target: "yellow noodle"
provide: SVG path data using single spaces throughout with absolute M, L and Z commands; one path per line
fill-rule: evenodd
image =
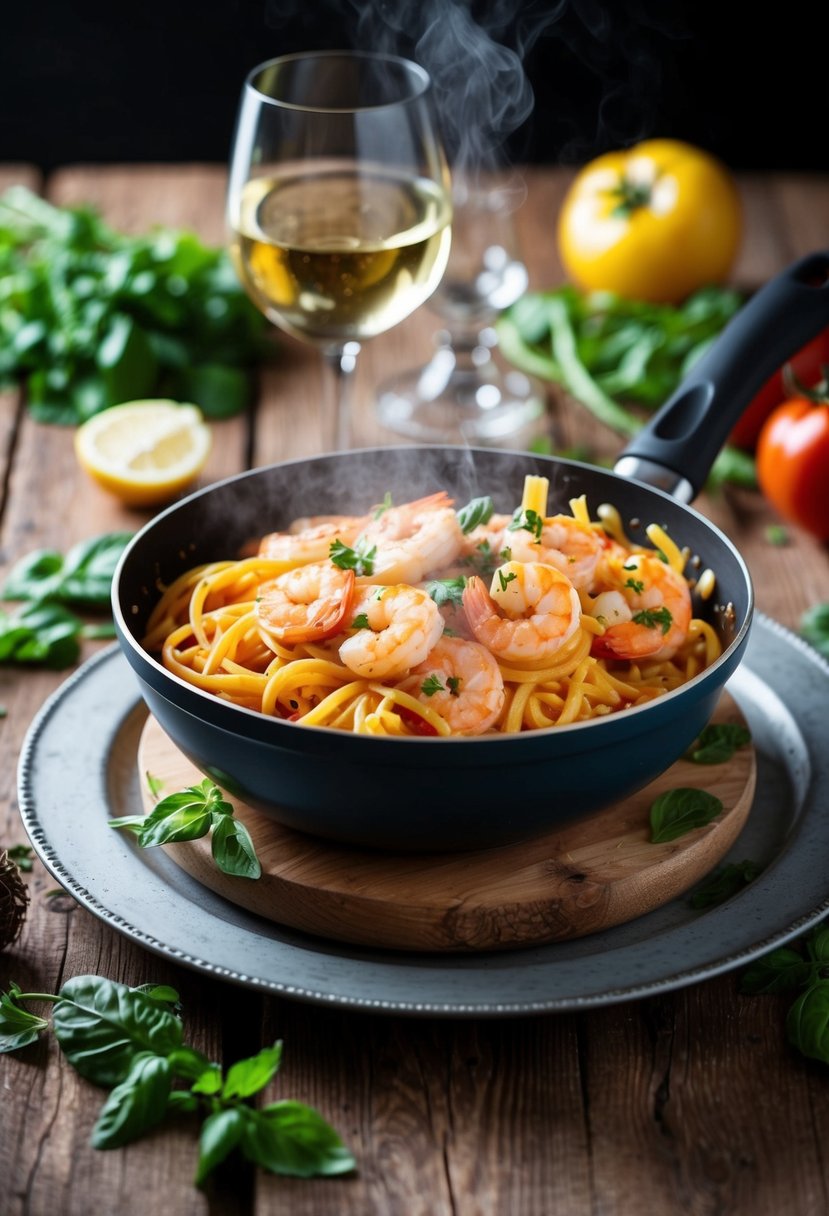
M 524 486 L 521 504 L 521 509 L 525 514 L 529 511 L 534 511 L 538 517 L 544 518 L 547 513 L 547 505 L 549 486 L 549 481 L 545 476 L 527 475 L 524 481 Z
M 687 559 L 687 553 L 683 553 L 669 535 L 660 525 L 653 523 L 646 526 L 646 533 L 652 542 L 666 557 L 671 568 L 678 574 L 683 573 Z

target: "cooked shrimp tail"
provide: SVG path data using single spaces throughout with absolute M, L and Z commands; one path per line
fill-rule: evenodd
M 255 610 L 259 624 L 266 632 L 285 644 L 319 641 L 334 636 L 345 628 L 349 621 L 354 598 L 355 576 L 352 570 L 340 570 L 329 562 L 301 566 L 262 586 Z
M 469 624 L 477 640 L 499 658 L 517 664 L 533 664 L 550 659 L 573 635 L 580 625 L 581 609 L 578 595 L 568 578 L 553 567 L 543 563 L 509 561 L 495 571 L 489 593 L 481 579 L 475 576 L 468 580 L 463 593 L 463 604 Z

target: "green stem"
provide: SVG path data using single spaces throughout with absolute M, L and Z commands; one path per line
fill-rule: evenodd
M 564 301 L 553 296 L 548 302 L 549 318 L 552 335 L 552 350 L 561 374 L 561 380 L 567 390 L 587 407 L 598 420 L 626 438 L 632 437 L 639 431 L 641 424 L 634 416 L 620 406 L 600 388 L 578 356 L 575 334 Z
M 14 996 L 17 1001 L 23 1000 L 34 1001 L 54 1002 L 60 999 L 59 995 L 55 994 L 35 993 L 15 993 Z

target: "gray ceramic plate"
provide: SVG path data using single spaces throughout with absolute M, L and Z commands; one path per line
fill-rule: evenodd
M 687 985 L 737 967 L 813 925 L 829 913 L 829 749 L 826 745 L 829 668 L 811 648 L 777 624 L 758 616 L 744 663 L 727 686 L 748 719 L 759 754 L 758 794 L 747 825 L 729 859 L 750 858 L 766 866 L 759 878 L 723 906 L 694 913 L 685 897 L 628 924 L 591 937 L 545 947 L 466 957 L 398 954 L 347 947 L 283 929 L 240 910 L 188 878 L 161 850 L 139 850 L 130 836 L 108 829 L 107 816 L 142 813 L 135 751 L 146 714 L 129 668 L 116 647 L 104 651 L 78 670 L 43 707 L 30 728 L 19 765 L 19 797 L 22 817 L 35 849 L 55 878 L 80 902 L 107 923 L 150 950 L 181 963 L 250 987 L 335 1006 L 425 1015 L 498 1016 L 603 1005 Z

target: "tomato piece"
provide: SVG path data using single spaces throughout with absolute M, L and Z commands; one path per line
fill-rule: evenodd
M 694 146 L 675 140 L 655 139 L 597 157 L 578 172 L 567 193 L 559 215 L 557 234 L 560 259 L 569 278 L 583 290 L 610 291 L 627 298 L 678 304 L 700 287 L 724 281 L 732 269 L 742 235 L 741 202 L 732 176 L 718 160 Z
M 762 425 L 775 407 L 789 398 L 790 392 L 781 367 L 767 382 L 754 398 L 731 432 L 730 439 L 731 443 L 750 451 L 755 449 Z M 788 365 L 799 383 L 810 386 L 822 379 L 824 367 L 829 366 L 829 329 L 825 329 L 808 343 L 789 360 Z
M 764 495 L 784 519 L 800 526 L 821 540 L 829 540 L 829 401 L 815 402 L 798 397 L 787 400 L 774 409 L 761 429 L 757 445 L 756 457 L 758 482 Z
M 395 711 L 401 719 L 412 732 L 418 735 L 435 737 L 439 734 L 436 728 L 419 714 L 406 706 L 396 705 Z

